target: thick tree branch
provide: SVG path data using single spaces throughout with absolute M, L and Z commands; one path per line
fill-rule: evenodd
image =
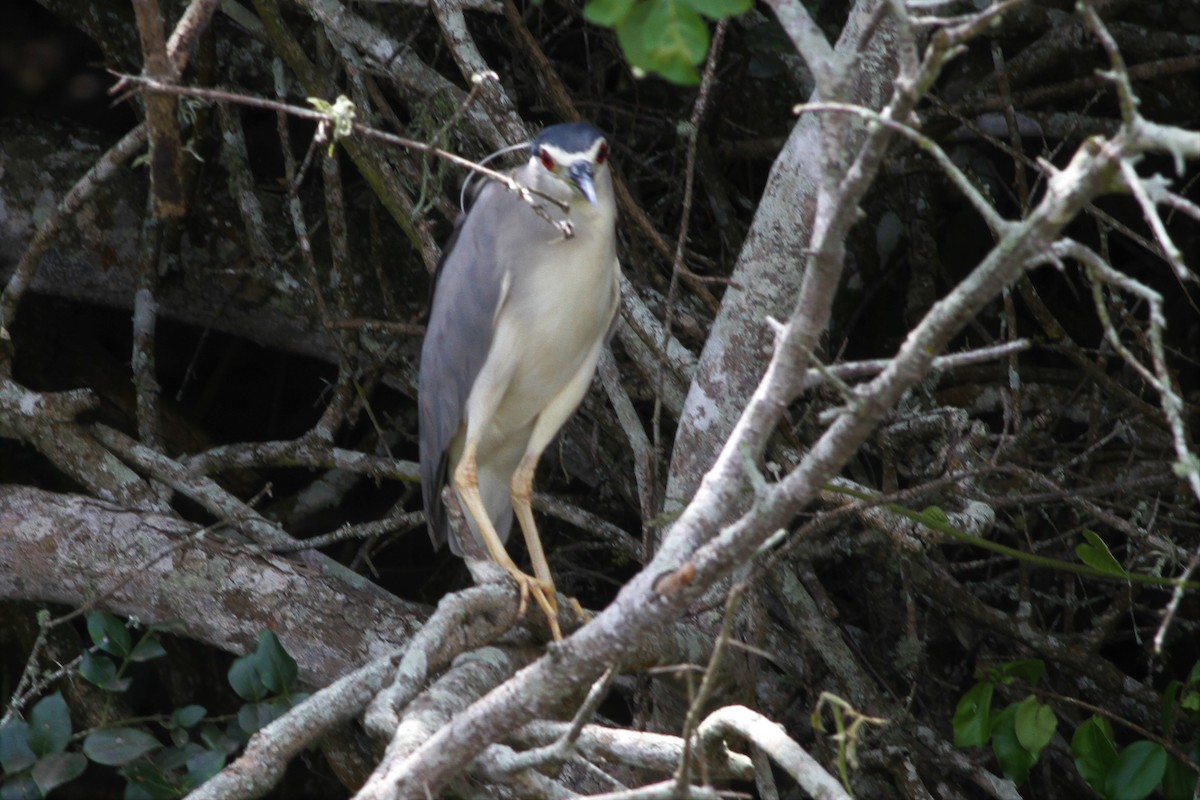
M 0 598 L 29 599 L 75 606 L 105 594 L 104 610 L 136 617 L 144 624 L 180 622 L 188 636 L 236 654 L 252 649 L 261 630 L 272 629 L 298 664 L 301 678 L 309 686 L 324 686 L 370 660 L 407 643 L 428 613 L 429 609 L 399 600 L 365 581 L 351 583 L 335 575 L 320 575 L 296 559 L 248 553 L 246 549 L 209 532 L 182 549 L 176 545 L 201 527 L 164 514 L 135 512 L 102 501 L 7 485 L 0 488 L 0 564 Z

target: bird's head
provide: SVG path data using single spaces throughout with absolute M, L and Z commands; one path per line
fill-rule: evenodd
M 603 133 L 592 125 L 580 122 L 554 125 L 543 130 L 531 144 L 531 159 L 535 170 L 540 170 L 566 183 L 593 207 L 597 206 L 596 176 L 605 168 L 609 153 L 609 147 Z

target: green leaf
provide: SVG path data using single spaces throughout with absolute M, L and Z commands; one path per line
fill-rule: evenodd
M 684 86 L 694 86 L 700 84 L 700 76 L 698 70 L 692 65 L 687 63 L 684 59 L 672 55 L 664 58 L 654 57 L 650 71 L 654 72 L 670 82 Z
M 221 751 L 229 755 L 235 752 L 247 742 L 249 737 L 241 728 L 235 719 L 229 722 L 227 726 L 223 728 L 211 723 L 203 725 L 200 730 L 199 739 L 207 748 Z
M 713 20 L 717 20 L 747 12 L 753 5 L 752 0 L 685 0 L 690 7 L 698 13 Z
M 170 720 L 170 725 L 186 728 L 190 728 L 199 723 L 204 717 L 207 712 L 204 706 L 197 705 L 190 705 L 175 710 L 172 714 Z
M 1190 800 L 1194 799 L 1197 782 L 1197 773 L 1184 763 L 1173 755 L 1169 755 L 1167 766 L 1162 781 L 1162 790 L 1163 800 Z
M 1004 775 L 1018 785 L 1023 784 L 1027 779 L 1030 771 L 1037 761 L 1037 755 L 1030 752 L 1020 744 L 1015 731 L 1015 721 L 1017 704 L 1011 704 L 997 716 L 992 728 L 992 747 Z
M 271 703 L 251 703 L 243 704 L 239 710 L 237 716 L 238 724 L 247 735 L 251 735 L 275 720 L 279 715 Z
M 195 756 L 187 761 L 187 773 L 182 782 L 184 790 L 190 792 L 218 773 L 225 766 L 225 756 L 222 752 L 209 750 Z
M 1191 684 L 1200 684 L 1200 660 L 1198 660 L 1193 666 L 1189 674 L 1188 683 Z
M 169 792 L 162 790 L 156 793 L 147 789 L 144 784 L 127 783 L 123 796 L 123 800 L 176 800 L 183 795 L 180 790 L 172 790 Z
M 1164 776 L 1169 756 L 1160 744 L 1143 740 L 1132 743 L 1119 754 L 1108 775 L 1105 786 L 1109 800 L 1142 800 L 1155 790 Z
M 589 0 L 584 10 L 584 17 L 592 23 L 616 28 L 621 49 L 635 72 L 653 72 L 673 82 L 695 86 L 699 81 L 699 74 L 696 68 L 704 59 L 709 47 L 709 31 L 703 17 L 718 20 L 745 12 L 752 7 L 752 0 Z
M 0 800 L 41 800 L 43 796 L 32 776 L 27 773 L 8 778 L 0 786 Z
M 245 732 L 238 723 L 236 717 L 228 722 L 221 736 L 217 741 L 216 745 L 210 747 L 210 749 L 221 749 L 229 755 L 246 745 L 249 741 L 250 735 Z
M 585 20 L 594 24 L 609 27 L 613 27 L 620 23 L 629 13 L 633 8 L 636 0 L 588 0 L 584 8 L 583 13 Z
M 1020 745 L 1036 758 L 1051 740 L 1057 727 L 1057 719 L 1052 709 L 1047 705 L 1040 702 L 1034 695 L 1030 695 L 1018 705 L 1014 719 L 1014 731 Z
M 703 58 L 708 46 L 708 30 L 700 16 L 681 0 L 644 0 L 635 4 L 633 8 L 617 26 L 618 41 L 631 65 L 639 70 L 656 73 L 676 83 L 695 85 L 700 81 L 695 67 Z
M 137 662 L 142 662 L 158 658 L 166 655 L 166 651 L 160 641 L 156 637 L 148 635 L 140 640 L 134 647 L 129 655 L 130 660 Z
M 635 5 L 616 26 L 618 41 L 625 56 L 634 68 L 648 71 L 651 67 L 651 57 L 648 41 L 646 20 L 651 10 L 651 2 L 642 2 Z
M 106 656 L 88 651 L 84 653 L 79 669 L 80 675 L 86 680 L 107 691 L 116 692 L 125 692 L 132 683 L 130 678 L 117 678 L 117 669 L 115 664 Z
M 37 755 L 31 748 L 29 742 L 29 725 L 22 720 L 14 719 L 0 728 L 0 765 L 5 773 L 11 775 L 22 771 L 33 765 L 37 760 Z
M 294 683 L 298 673 L 297 664 L 284 649 L 275 634 L 267 629 L 260 633 L 258 646 L 254 655 L 256 669 L 263 684 L 274 694 L 286 694 Z
M 32 769 L 31 774 L 38 787 L 44 795 L 48 795 L 54 788 L 74 780 L 83 774 L 87 766 L 87 759 L 83 754 L 75 752 L 70 753 L 60 752 L 55 752 L 40 759 Z
M 158 740 L 146 731 L 136 728 L 112 728 L 95 731 L 86 737 L 83 747 L 83 752 L 91 761 L 108 766 L 122 766 L 128 764 L 143 755 L 162 746 Z
M 110 654 L 122 657 L 128 656 L 132 648 L 131 636 L 128 629 L 117 617 L 102 611 L 92 611 L 87 614 L 87 629 L 92 642 L 103 651 Z
M 1128 573 L 1115 558 L 1103 540 L 1095 532 L 1084 529 L 1083 536 L 1087 543 L 1078 545 L 1075 550 L 1079 558 L 1083 563 L 1102 573 L 1116 576 L 1127 577 Z
M 56 692 L 39 700 L 31 711 L 29 721 L 29 746 L 39 757 L 64 751 L 72 735 L 72 726 L 68 708 L 60 692 Z
M 289 710 L 301 704 L 311 696 L 311 694 L 306 692 L 295 692 L 288 695 L 286 709 Z
M 1200 711 L 1200 692 L 1192 691 L 1188 691 L 1184 693 L 1179 705 L 1184 709 L 1193 712 Z
M 646 20 L 650 48 L 655 71 L 672 80 L 680 83 L 667 72 L 677 71 L 679 67 L 685 67 L 695 76 L 694 67 L 703 61 L 709 45 L 709 35 L 707 27 L 702 18 L 682 0 L 653 0 L 651 11 Z
M 260 635 L 257 648 L 253 653 L 235 660 L 228 673 L 230 685 L 241 698 L 257 702 L 272 694 L 286 694 L 296 679 L 298 672 L 296 663 L 286 652 L 275 635 L 270 630 L 264 630 Z
M 152 757 L 152 763 L 158 768 L 166 772 L 173 772 L 185 767 L 189 760 L 208 751 L 205 747 L 195 743 L 188 743 L 181 747 L 165 747 L 156 752 Z
M 1105 718 L 1098 716 L 1093 716 L 1078 727 L 1072 737 L 1071 748 L 1077 770 L 1086 783 L 1098 792 L 1102 791 L 1109 772 L 1116 760 L 1117 754 L 1114 746 L 1111 726 Z
M 103 686 L 110 681 L 114 680 L 116 676 L 116 667 L 111 660 L 102 655 L 89 652 L 84 652 L 79 669 L 80 674 L 88 681 L 98 686 Z
M 195 705 L 191 705 L 175 710 L 164 726 L 168 731 L 173 744 L 179 749 L 189 745 L 190 739 L 187 729 L 195 726 L 202 720 L 207 712 L 203 706 Z
M 995 685 L 988 680 L 977 684 L 965 693 L 958 703 L 952 722 L 954 734 L 954 742 L 957 747 L 976 747 L 986 744 L 990 731 L 990 721 L 991 703 Z
M 228 673 L 228 680 L 236 694 L 246 700 L 257 701 L 268 696 L 269 690 L 264 684 L 255 667 L 255 655 L 252 654 L 235 659 Z
M 146 763 L 137 763 L 124 767 L 120 772 L 127 780 L 125 800 L 174 800 L 181 795 L 180 788 L 171 775 L 154 764 Z
M 1035 684 L 1042 678 L 1045 672 L 1045 663 L 1040 659 L 1025 659 L 1001 663 L 990 668 L 986 673 L 986 678 L 1004 685 L 1011 685 L 1019 680 L 1029 684 Z

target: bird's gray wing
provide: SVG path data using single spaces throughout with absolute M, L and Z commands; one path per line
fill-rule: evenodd
M 480 189 L 476 203 L 456 223 L 456 229 L 445 248 L 436 273 L 430 315 L 423 344 L 419 374 L 419 437 L 422 490 L 431 540 L 436 549 L 448 540 L 448 523 L 440 494 L 448 478 L 448 449 L 460 425 L 471 389 L 486 359 L 491 342 L 496 311 L 502 295 L 503 269 L 496 259 L 495 232 L 502 225 L 507 205 L 515 200 L 497 184 L 490 183 Z

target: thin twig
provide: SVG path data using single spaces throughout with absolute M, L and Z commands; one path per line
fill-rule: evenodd
M 658 344 L 660 354 L 665 354 L 672 335 L 673 311 L 677 299 L 679 282 L 684 266 L 684 256 L 690 223 L 694 186 L 696 151 L 700 127 L 707 109 L 709 97 L 727 26 L 727 19 L 721 19 L 716 28 L 688 125 L 688 140 L 680 224 L 672 266 L 671 278 L 664 304 L 664 317 L 661 337 Z M 653 507 L 657 509 L 660 505 L 657 482 L 661 469 L 661 456 L 664 446 L 661 427 L 666 361 L 665 355 L 661 355 L 657 367 L 655 399 L 651 427 L 653 462 L 650 472 Z M 646 541 L 651 543 L 652 537 L 646 536 Z
M 355 121 L 351 123 L 352 130 L 366 137 L 440 158 L 499 182 L 531 206 L 538 207 L 535 198 L 555 206 L 565 213 L 569 210 L 569 204 L 541 191 L 522 185 L 509 175 L 487 168 L 461 156 L 423 142 L 389 133 Z M 126 79 L 150 92 L 159 92 L 194 97 L 215 102 L 234 103 L 246 106 L 285 113 L 297 118 L 322 123 L 329 121 L 329 114 L 323 112 L 257 97 L 220 90 L 166 84 L 143 77 L 113 72 L 118 78 Z
M 714 643 L 699 691 L 690 703 L 681 734 L 684 744 L 675 778 L 677 788 L 683 793 L 690 781 L 692 739 L 701 721 L 701 715 L 707 707 L 717 684 L 722 659 L 732 636 L 732 627 L 747 584 L 743 581 L 733 585 L 727 596 L 722 624 Z M 707 761 L 702 760 L 700 765 L 702 771 L 701 776 L 704 783 L 708 784 Z
M 566 761 L 571 755 L 585 724 L 589 722 L 599 706 L 607 696 L 617 672 L 615 665 L 609 667 L 601 677 L 593 685 L 584 701 L 576 711 L 568 729 L 557 739 L 550 744 L 517 754 L 506 762 L 504 771 L 510 773 L 522 770 L 542 767 L 548 764 L 560 764 Z
M 1010 342 L 942 356 L 935 358 L 931 367 L 930 372 L 945 372 L 1009 357 L 1028 350 L 1033 345 L 1029 339 L 1019 339 Z M 891 359 L 872 359 L 810 368 L 801 382 L 802 390 L 807 390 L 822 384 L 830 377 L 847 380 L 869 377 L 878 374 L 889 366 Z
M 1003 235 L 1013 224 L 1001 217 L 989 201 L 935 141 L 905 124 L 886 117 L 880 113 L 861 106 L 829 102 L 798 104 L 794 109 L 795 113 L 816 112 L 832 112 L 856 115 L 904 136 L 934 158 L 945 174 L 971 204 L 972 208 L 982 217 L 992 232 L 998 236 Z

